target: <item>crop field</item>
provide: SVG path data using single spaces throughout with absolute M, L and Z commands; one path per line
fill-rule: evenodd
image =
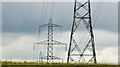
M 72 64 L 68 63 L 70 64 L 64 63 L 47 63 L 49 64 L 45 63 L 41 63 L 31 62 L 8 62 L 4 61 L 3 63 L 2 61 L 2 67 L 120 67 L 120 66 L 113 64 L 87 64 L 81 63 L 79 64 L 75 63 L 77 64 Z

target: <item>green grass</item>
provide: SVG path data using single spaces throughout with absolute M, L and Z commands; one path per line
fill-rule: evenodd
M 0 60 L 0 67 L 1 67 L 2 63 Z
M 13 62 L 9 61 L 6 61 L 2 62 L 2 67 L 118 67 L 118 65 L 114 64 L 92 64 L 78 63 L 73 63 L 75 64 L 68 63 L 70 64 L 66 63 L 44 63 L 30 62 L 25 62 L 27 61 L 21 62 Z M 119 65 L 119 67 L 120 67 L 120 66 Z

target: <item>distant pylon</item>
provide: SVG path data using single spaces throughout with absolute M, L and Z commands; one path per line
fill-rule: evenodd
M 43 44 L 47 45 L 47 62 L 50 63 L 48 62 L 53 62 L 54 58 L 57 59 L 58 57 L 55 57 L 53 54 L 53 45 L 63 45 L 68 46 L 66 45 L 68 44 L 57 41 L 56 42 L 53 38 L 53 28 L 56 27 L 61 27 L 59 28 L 63 27 L 56 24 L 54 24 L 52 23 L 52 19 L 51 17 L 48 24 L 45 24 L 41 26 L 39 26 L 39 28 L 43 27 L 47 27 L 48 29 L 48 40 L 43 41 L 35 43 L 36 44 L 43 45 Z M 59 58 L 59 59 L 60 59 L 61 58 Z
M 82 0 L 75 0 L 74 9 L 74 15 L 72 28 L 70 38 L 69 48 L 68 52 L 67 63 L 97 63 L 96 58 L 95 47 L 94 38 L 92 26 L 91 19 L 91 11 L 90 4 L 90 0 L 84 0 L 84 2 L 79 2 Z M 81 21 L 82 20 L 86 28 L 89 33 L 90 37 L 89 42 L 88 40 L 87 44 L 83 44 L 87 46 L 85 47 L 84 50 L 80 50 L 80 48 L 77 43 L 74 37 L 75 34 L 74 34 Z M 85 51 L 87 51 L 87 50 L 91 53 L 89 54 L 85 54 Z M 86 58 L 83 57 L 89 57 L 91 58 L 87 61 L 86 62 Z M 77 59 L 76 61 L 75 57 L 79 57 L 78 61 Z M 77 50 L 77 52 L 73 52 L 76 48 Z M 84 13 L 81 12 L 82 10 L 83 12 Z
M 39 56 L 39 62 L 43 62 L 42 57 L 42 51 L 40 51 Z

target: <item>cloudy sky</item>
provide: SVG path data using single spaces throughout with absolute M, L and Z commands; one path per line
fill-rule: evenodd
M 1 48 L 2 44 L 2 5 L 0 1 L 0 52 L 1 56 L 0 54 L 0 61 L 2 58 L 2 46 Z
M 34 59 L 38 58 L 38 52 L 40 51 L 44 52 L 43 56 L 47 55 L 46 54 L 46 46 L 38 46 L 38 47 L 35 53 L 33 50 L 33 43 L 37 42 L 38 32 L 38 26 L 44 24 L 48 23 L 50 16 L 51 18 L 51 13 L 52 13 L 53 22 L 54 23 L 62 26 L 62 35 L 59 28 L 55 29 L 54 35 L 54 39 L 69 44 L 69 39 L 71 28 L 73 17 L 73 2 L 54 2 L 56 3 L 51 2 L 47 3 L 41 2 L 3 2 L 2 5 L 2 49 L 2 59 L 8 60 L 21 59 Z M 118 6 L 117 2 L 93 2 L 95 3 L 90 3 L 92 4 L 91 9 L 92 7 L 92 21 L 94 25 L 94 30 L 96 47 L 97 59 L 99 63 L 117 63 L 118 61 L 118 17 Z M 67 58 L 63 55 L 66 55 L 67 51 L 66 51 L 64 46 L 59 46 L 54 48 L 54 54 L 59 57 L 66 59 Z M 82 35 L 87 35 L 83 25 L 81 24 L 79 27 L 80 30 L 75 34 L 80 38 L 75 38 L 78 39 L 78 40 L 84 36 Z M 46 27 L 44 30 L 43 28 L 41 29 L 40 40 L 46 40 L 47 36 L 47 31 Z M 51 9 L 53 3 L 54 5 L 54 10 L 55 11 L 51 12 Z M 86 37 L 88 36 L 84 37 L 83 42 L 87 41 L 88 37 Z M 62 52 L 64 54 L 58 54 Z M 48 3 L 48 8 L 47 6 Z M 57 53 L 56 51 L 57 49 Z

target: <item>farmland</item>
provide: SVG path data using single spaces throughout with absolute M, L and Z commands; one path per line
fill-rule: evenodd
M 50 63 L 46 64 L 48 63 L 44 63 L 30 62 L 12 62 L 8 61 L 10 62 L 5 61 L 3 62 L 2 63 L 2 67 L 120 67 L 120 66 L 119 66 L 115 64 L 86 64 L 82 63 L 78 64 L 79 63 L 74 64 L 60 63 Z

